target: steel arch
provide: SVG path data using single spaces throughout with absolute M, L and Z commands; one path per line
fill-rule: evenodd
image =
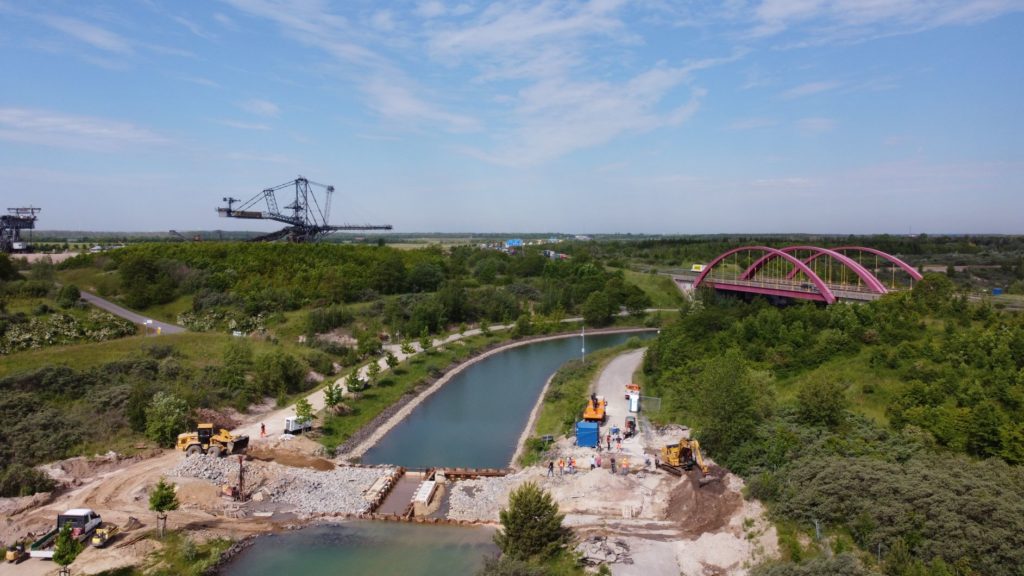
M 826 255 L 841 263 L 861 278 L 872 291 L 881 294 L 885 294 L 889 291 L 873 273 L 851 258 L 833 250 L 812 246 L 789 246 L 778 250 L 787 253 L 803 250 L 814 251 L 814 255 L 802 262 L 808 265 L 820 256 Z M 765 255 L 749 267 L 739 278 L 749 279 L 754 273 L 775 256 L 771 255 Z M 795 268 L 787 275 L 787 279 L 793 279 L 800 270 Z
M 894 264 L 903 270 L 915 280 L 919 281 L 923 279 L 923 275 L 910 265 L 898 258 L 892 255 L 876 249 L 872 248 L 857 246 L 845 246 L 831 249 L 838 252 L 845 251 L 857 251 L 864 252 L 878 256 Z
M 697 288 L 701 285 L 706 277 L 716 265 L 732 255 L 744 251 L 759 251 L 769 253 L 782 258 L 804 273 L 813 284 L 818 288 L 819 292 L 826 303 L 831 304 L 835 303 L 836 297 L 826 283 L 804 263 L 790 254 L 775 248 L 764 246 L 743 246 L 728 251 L 720 255 L 709 263 L 693 282 L 693 287 Z

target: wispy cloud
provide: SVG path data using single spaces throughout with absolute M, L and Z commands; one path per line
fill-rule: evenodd
M 213 13 L 213 19 L 215 20 L 223 26 L 228 29 L 234 31 L 238 29 L 237 25 L 232 18 L 222 13 Z
M 226 119 L 222 119 L 215 121 L 219 124 L 237 129 L 262 131 L 271 130 L 268 125 L 256 123 L 251 123 Z
M 415 94 L 410 86 L 405 86 L 393 77 L 378 76 L 371 78 L 364 82 L 361 88 L 368 97 L 367 104 L 380 115 L 390 120 L 409 122 L 427 121 L 441 124 L 453 132 L 467 132 L 479 129 L 479 122 L 471 116 L 453 113 L 432 105 Z
M 280 114 L 280 109 L 278 105 L 267 100 L 259 99 L 251 99 L 238 103 L 239 108 L 251 114 L 264 117 L 276 117 Z
M 836 121 L 830 118 L 818 117 L 810 117 L 797 120 L 796 125 L 801 132 L 808 135 L 817 135 L 832 131 L 836 125 Z
M 168 143 L 167 139 L 149 130 L 127 122 L 95 117 L 70 115 L 63 113 L 37 109 L 19 108 L 0 108 L 0 139 L 15 142 L 48 146 L 96 150 L 111 150 L 137 146 Z
M 732 122 L 726 128 L 731 131 L 744 131 L 770 127 L 778 125 L 778 121 L 770 118 L 756 117 L 758 118 L 751 118 L 739 119 Z
M 40 16 L 41 21 L 48 26 L 78 40 L 86 43 L 98 49 L 111 52 L 125 54 L 132 52 L 131 44 L 121 36 L 95 25 L 77 19 L 52 15 Z
M 793 46 L 817 45 L 832 42 L 855 42 L 877 37 L 912 33 L 944 26 L 969 25 L 988 20 L 1007 13 L 1024 11 L 1024 4 L 1017 0 L 762 0 L 755 9 L 754 26 L 750 32 L 751 37 L 771 37 L 791 32 L 797 39 Z
M 781 95 L 782 98 L 789 100 L 826 92 L 836 89 L 842 85 L 839 81 L 819 81 L 817 82 L 812 82 L 799 85 L 784 91 Z
M 172 19 L 179 24 L 184 27 L 196 36 L 205 39 L 211 39 L 216 38 L 211 34 L 207 33 L 203 28 L 193 21 L 181 16 L 174 16 Z
M 422 1 L 417 4 L 416 11 L 417 15 L 423 18 L 435 18 L 443 15 L 446 11 L 444 4 L 437 0 L 428 0 L 426 1 Z
M 180 80 L 199 85 L 214 88 L 219 88 L 222 86 L 215 81 L 208 78 L 197 76 L 189 76 L 177 76 Z

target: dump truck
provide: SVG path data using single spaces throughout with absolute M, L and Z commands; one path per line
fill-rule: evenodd
M 96 528 L 90 542 L 92 546 L 99 548 L 105 547 L 120 531 L 118 526 L 116 524 L 108 523 L 104 523 Z
M 90 509 L 82 508 L 75 508 L 58 515 L 55 527 L 30 545 L 30 556 L 33 558 L 52 559 L 54 554 L 54 547 L 61 528 L 66 524 L 70 524 L 72 537 L 83 543 L 87 541 L 96 528 L 102 524 L 102 520 L 99 514 Z
M 229 454 L 240 454 L 245 452 L 250 438 L 246 435 L 233 436 L 229 430 L 221 428 L 218 433 L 214 434 L 213 423 L 202 423 L 197 425 L 196 431 L 179 434 L 177 438 L 176 449 L 183 452 L 188 456 L 196 454 L 207 454 L 215 456 L 223 456 Z
M 603 422 L 605 418 L 607 402 L 603 396 L 592 394 L 584 411 L 583 416 L 583 421 L 596 422 Z

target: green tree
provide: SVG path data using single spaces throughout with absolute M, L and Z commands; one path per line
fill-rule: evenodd
M 5 254 L 0 254 L 0 281 L 9 281 L 17 279 L 19 276 L 18 272 L 10 258 Z
M 297 419 L 304 424 L 308 422 L 311 425 L 313 418 L 313 407 L 309 401 L 304 397 L 296 401 L 294 408 Z
M 694 393 L 699 405 L 700 418 L 703 423 L 700 435 L 709 448 L 727 455 L 751 437 L 762 418 L 765 401 L 753 382 L 746 364 L 738 350 L 731 349 L 723 355 L 708 360 L 697 379 Z
M 403 354 L 408 356 L 415 353 L 415 349 L 410 341 L 406 340 L 402 342 L 400 349 Z
M 57 296 L 57 303 L 64 309 L 70 308 L 77 304 L 81 298 L 81 293 L 77 286 L 73 284 L 67 284 L 62 287 Z
M 604 326 L 610 323 L 612 319 L 613 307 L 606 293 L 602 291 L 598 291 L 590 294 L 584 303 L 582 309 L 582 313 L 584 321 L 587 325 L 597 327 Z
M 418 342 L 422 351 L 427 352 L 430 350 L 433 344 L 433 341 L 429 333 L 425 328 L 418 341 Z
M 490 324 L 486 319 L 481 319 L 479 325 L 480 332 L 483 336 L 487 337 L 491 335 L 491 331 Z
M 341 404 L 343 399 L 342 388 L 338 385 L 336 380 L 332 380 L 327 383 L 324 389 L 325 403 L 326 408 L 330 411 L 334 411 L 335 408 Z
M 346 378 L 346 387 L 351 392 L 357 392 L 363 390 L 366 386 L 365 382 L 360 379 L 358 373 L 359 369 L 355 367 Z
M 74 562 L 77 556 L 84 548 L 83 544 L 72 536 L 72 523 L 66 522 L 60 529 L 54 547 L 53 562 L 64 568 L 65 568 Z M 61 572 L 68 573 L 66 570 Z
M 367 376 L 368 380 L 371 385 L 376 384 L 381 372 L 381 368 L 377 360 L 372 360 L 369 364 L 367 368 Z
M 389 369 L 393 370 L 399 365 L 399 361 L 396 355 L 392 352 L 388 351 L 385 357 L 385 361 Z
M 549 494 L 533 482 L 527 482 L 514 490 L 510 495 L 508 508 L 503 508 L 499 514 L 502 527 L 494 536 L 494 541 L 504 554 L 515 560 L 528 560 L 532 558 L 549 558 L 561 549 L 570 539 L 570 531 L 561 525 L 565 515 L 559 513 L 558 506 Z
M 184 400 L 171 393 L 160 391 L 155 394 L 149 406 L 146 410 L 145 434 L 149 439 L 165 447 L 172 447 L 178 434 L 184 431 L 188 425 L 188 406 Z
M 512 333 L 514 337 L 519 337 L 531 335 L 534 329 L 529 314 L 525 314 L 520 315 L 513 328 Z
M 484 559 L 484 565 L 476 574 L 476 576 L 546 576 L 547 572 L 543 566 L 538 566 L 528 562 L 512 558 L 508 556 L 490 557 Z
M 845 388 L 841 383 L 829 380 L 819 379 L 812 379 L 804 384 L 800 389 L 797 396 L 798 410 L 799 417 L 804 423 L 833 427 L 841 422 L 849 403 L 845 393 Z
M 162 477 L 154 487 L 149 496 L 149 509 L 157 513 L 159 538 L 163 538 L 166 527 L 167 512 L 177 510 L 180 504 L 176 492 L 176 487 L 173 483 L 169 483 Z
M 259 393 L 267 395 L 278 395 L 297 392 L 301 389 L 305 379 L 306 371 L 301 364 L 293 355 L 279 350 L 259 356 L 256 361 L 256 377 Z

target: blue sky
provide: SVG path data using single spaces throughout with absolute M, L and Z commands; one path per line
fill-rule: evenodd
M 411 1 L 407 2 L 286 0 L 60 2 L 0 0 L 0 169 L 4 206 L 42 205 L 40 228 L 95 230 L 275 229 L 276 225 L 219 219 L 214 210 L 225 195 L 244 199 L 300 175 L 337 187 L 332 222 L 391 222 L 397 231 L 469 231 L 691 233 L 735 232 L 900 233 L 909 232 L 1024 233 L 1024 3 L 1019 0 L 635 0 Z

